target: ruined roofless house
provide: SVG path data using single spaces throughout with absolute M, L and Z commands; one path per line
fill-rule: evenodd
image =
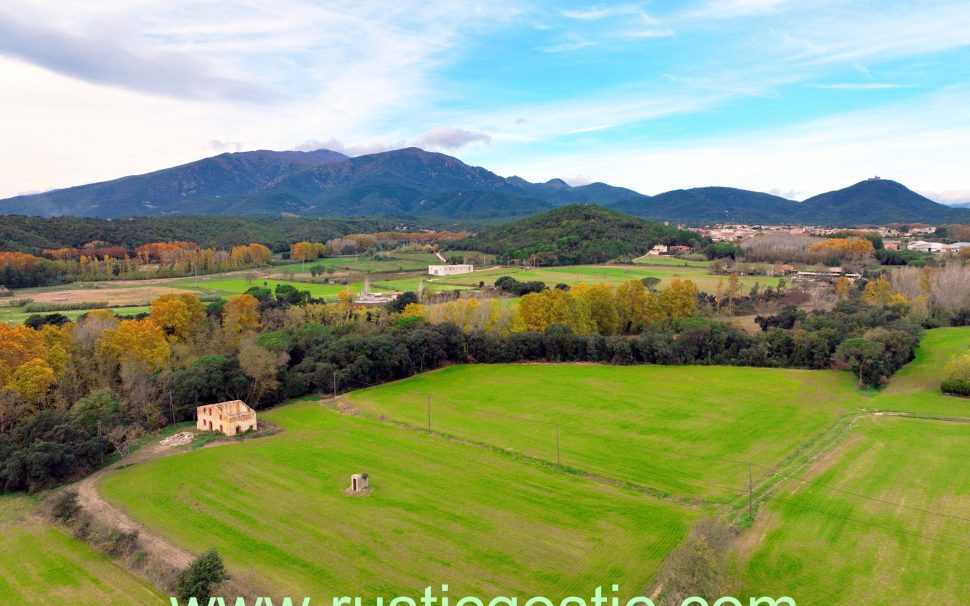
M 205 405 L 197 407 L 197 429 L 204 431 L 218 431 L 228 436 L 234 436 L 245 432 L 251 429 L 257 429 L 256 411 L 240 400 L 235 400 L 214 404 Z

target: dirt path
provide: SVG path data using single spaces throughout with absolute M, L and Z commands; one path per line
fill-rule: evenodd
M 98 480 L 105 474 L 121 466 L 146 462 L 171 453 L 181 451 L 178 447 L 165 447 L 157 444 L 147 445 L 125 458 L 76 483 L 74 487 L 78 493 L 78 502 L 87 513 L 100 522 L 125 531 L 138 530 L 138 540 L 143 549 L 166 563 L 179 569 L 187 567 L 196 557 L 178 547 L 163 537 L 152 532 L 142 525 L 136 522 L 102 498 L 96 487 Z

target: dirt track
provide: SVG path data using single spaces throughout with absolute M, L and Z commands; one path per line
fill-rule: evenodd
M 146 446 L 127 457 L 78 482 L 75 487 L 78 492 L 78 501 L 85 511 L 101 522 L 126 531 L 136 530 L 139 532 L 138 541 L 144 550 L 171 565 L 180 569 L 187 567 L 196 557 L 181 549 L 133 520 L 102 498 L 97 491 L 96 484 L 100 477 L 119 466 L 146 462 L 168 453 L 171 449 L 157 444 Z

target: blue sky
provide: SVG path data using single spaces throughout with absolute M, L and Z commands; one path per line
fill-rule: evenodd
M 355 155 L 413 145 L 448 153 L 506 176 L 516 174 L 534 181 L 561 177 L 574 184 L 600 180 L 649 193 L 711 184 L 744 187 L 800 199 L 878 174 L 944 201 L 970 201 L 970 4 L 960 1 L 745 0 L 623 3 L 351 1 L 104 0 L 94 4 L 30 0 L 0 10 L 0 100 L 7 109 L 0 118 L 0 196 L 45 190 L 157 169 L 228 151 L 327 147 Z

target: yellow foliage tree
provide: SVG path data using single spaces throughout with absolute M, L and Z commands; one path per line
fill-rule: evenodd
M 835 282 L 835 293 L 839 299 L 845 299 L 849 294 L 851 290 L 851 282 L 847 276 L 841 275 Z
M 659 298 L 659 306 L 664 316 L 673 320 L 688 318 L 696 312 L 698 290 L 691 280 L 674 279 L 669 286 L 661 291 Z
M 4 387 L 9 390 L 19 394 L 25 401 L 34 406 L 38 405 L 45 400 L 49 391 L 56 381 L 55 372 L 45 360 L 38 358 L 34 358 L 21 365 L 13 372 L 11 377 Z
M 227 339 L 233 344 L 238 344 L 240 338 L 244 335 L 253 333 L 258 330 L 260 323 L 259 301 L 251 295 L 244 294 L 229 299 L 223 308 L 222 319 L 223 326 Z
M 193 294 L 166 294 L 158 298 L 151 304 L 149 313 L 151 318 L 162 328 L 172 341 L 181 341 L 186 339 L 200 327 L 205 317 L 205 310 L 200 300 Z
M 148 318 L 141 320 L 122 320 L 117 328 L 105 330 L 98 342 L 98 349 L 116 360 L 123 366 L 142 366 L 151 369 L 156 369 L 165 365 L 170 358 L 171 350 L 164 331 L 153 319 Z
M 576 334 L 588 334 L 593 332 L 595 328 L 588 305 L 567 291 L 556 289 L 551 289 L 536 293 L 531 293 L 521 297 L 518 308 L 518 315 L 522 323 L 516 325 L 521 326 L 524 330 L 542 332 L 552 324 L 562 324 L 567 326 Z
M 893 291 L 890 282 L 886 276 L 881 276 L 880 278 L 870 281 L 866 286 L 863 293 L 863 299 L 869 304 L 875 306 L 887 306 L 891 304 L 893 300 Z

